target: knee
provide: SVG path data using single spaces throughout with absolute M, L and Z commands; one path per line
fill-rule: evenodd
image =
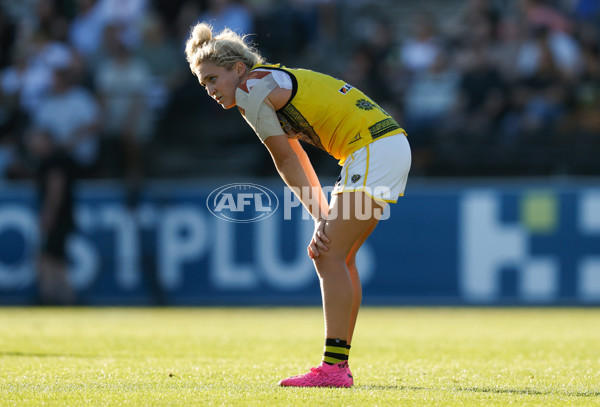
M 319 275 L 337 266 L 342 266 L 342 267 L 346 265 L 345 261 L 346 257 L 345 253 L 330 249 L 331 250 L 325 251 L 321 251 L 319 256 L 313 259 L 316 268 Z
M 341 249 L 335 248 L 330 247 L 328 251 L 320 251 L 320 255 L 316 259 L 317 261 L 326 262 L 331 262 L 329 261 L 337 262 L 341 262 L 345 264 L 348 253 Z

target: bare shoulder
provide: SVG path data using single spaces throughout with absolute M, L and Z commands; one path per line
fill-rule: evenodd
M 292 93 L 292 89 L 285 89 L 278 87 L 273 90 L 267 97 L 265 101 L 268 100 L 274 109 L 274 110 L 278 110 L 282 108 L 290 100 Z

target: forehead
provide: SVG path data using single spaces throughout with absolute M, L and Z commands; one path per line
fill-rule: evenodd
M 218 65 L 215 63 L 210 61 L 206 61 L 201 64 L 198 69 L 198 77 L 202 80 L 211 75 L 220 74 L 227 70 L 223 67 Z

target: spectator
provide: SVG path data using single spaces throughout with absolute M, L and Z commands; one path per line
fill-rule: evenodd
M 69 31 L 69 41 L 74 48 L 86 61 L 89 67 L 93 64 L 93 59 L 98 53 L 100 46 L 104 29 L 104 22 L 98 5 L 97 0 L 76 0 L 76 14 L 71 24 Z
M 525 125 L 528 132 L 539 132 L 551 130 L 566 112 L 566 103 L 567 95 L 565 89 L 565 83 L 561 75 L 553 58 L 552 53 L 549 47 L 542 47 L 538 67 L 536 72 L 526 80 L 524 84 L 529 92 L 529 96 L 525 108 Z
M 142 159 L 143 147 L 150 137 L 151 125 L 151 113 L 147 101 L 147 87 L 152 83 L 150 70 L 146 64 L 132 53 L 132 46 L 127 37 L 123 36 L 118 27 L 108 26 L 109 33 L 106 37 L 107 42 L 108 59 L 99 65 L 95 73 L 96 87 L 104 114 L 103 127 L 103 168 L 105 176 L 126 178 L 132 199 L 140 185 L 143 169 L 143 163 Z
M 102 20 L 105 25 L 111 25 L 120 26 L 122 30 L 121 34 L 131 46 L 136 46 L 141 42 L 140 28 L 141 24 L 145 17 L 148 10 L 148 0 L 98 0 L 97 8 Z
M 0 115 L 0 183 L 4 180 L 19 178 L 23 178 L 29 175 L 24 165 L 21 155 L 18 141 L 19 121 L 19 112 L 2 107 Z
M 581 79 L 574 88 L 574 105 L 572 119 L 574 130 L 589 135 L 593 135 L 597 142 L 600 142 L 600 47 L 590 47 L 584 51 L 584 67 Z
M 68 278 L 66 246 L 68 238 L 74 228 L 73 204 L 74 164 L 70 156 L 54 146 L 53 140 L 50 134 L 39 129 L 32 129 L 28 138 L 28 146 L 32 155 L 38 160 L 37 184 L 39 207 L 39 227 L 41 246 L 38 259 L 39 285 L 39 297 L 42 305 L 72 305 L 75 301 L 75 295 Z
M 435 145 L 448 141 L 437 136 L 442 136 L 442 129 L 450 124 L 450 120 L 456 108 L 456 101 L 458 97 L 458 88 L 460 77 L 449 65 L 445 55 L 440 53 L 432 65 L 425 71 L 417 72 L 407 86 L 404 98 L 404 118 L 405 128 L 410 135 L 413 154 L 413 172 L 420 174 L 426 173 L 434 163 L 434 153 Z
M 27 59 L 25 51 L 22 49 L 15 49 L 12 55 L 12 64 L 7 67 L 0 72 L 0 94 L 2 97 L 2 105 L 4 109 L 21 110 L 21 93 L 25 85 L 25 82 L 28 71 Z
M 460 76 L 448 66 L 448 62 L 443 54 L 438 54 L 435 61 L 428 70 L 416 74 L 406 90 L 404 105 L 405 109 L 405 120 L 407 132 L 417 135 L 416 139 L 421 138 L 425 133 L 434 131 L 445 124 L 456 107 L 458 96 Z
M 116 177 L 141 173 L 141 147 L 152 135 L 150 130 L 162 126 L 169 137 L 154 137 L 156 149 L 171 148 L 172 155 L 162 153 L 150 170 L 195 176 L 206 169 L 198 165 L 196 147 L 209 156 L 212 129 L 204 119 L 213 110 L 197 109 L 204 101 L 200 92 L 178 82 L 190 79 L 188 72 L 178 70 L 184 62 L 182 48 L 191 27 L 200 18 L 209 20 L 218 31 L 226 25 L 241 33 L 257 31 L 256 40 L 267 60 L 280 60 L 288 66 L 300 65 L 336 74 L 367 92 L 387 109 L 407 114 L 408 128 L 425 130 L 435 137 L 420 137 L 424 146 L 440 154 L 440 141 L 453 141 L 448 132 L 474 141 L 492 139 L 497 131 L 503 142 L 523 149 L 528 134 L 544 131 L 546 121 L 562 124 L 567 109 L 571 109 L 569 129 L 585 129 L 591 140 L 595 133 L 592 98 L 595 77 L 591 70 L 594 49 L 600 47 L 600 8 L 598 0 L 471 0 L 438 3 L 430 14 L 414 11 L 424 5 L 408 2 L 387 2 L 386 7 L 374 7 L 375 0 L 344 2 L 332 0 L 116 0 L 29 0 L 0 3 L 0 111 L 18 119 L 9 136 L 1 135 L 2 162 L 20 161 L 22 133 L 30 114 L 33 118 L 52 90 L 54 61 L 69 58 L 76 62 L 79 55 L 85 62 L 74 75 L 77 83 L 83 72 L 84 86 L 102 95 L 112 122 L 106 121 L 104 139 L 111 150 L 124 152 L 104 174 Z M 125 83 L 126 94 L 135 93 L 140 102 L 121 116 L 132 116 L 127 124 L 115 125 L 119 103 L 130 106 L 108 93 L 97 72 L 115 64 L 114 42 L 117 35 L 135 55 L 137 75 L 141 82 Z M 442 111 L 450 89 L 441 87 L 430 106 L 423 102 L 431 81 L 441 80 L 438 64 L 440 56 L 446 60 L 444 71 L 461 73 L 459 102 L 451 120 L 419 120 L 420 112 Z M 244 122 L 227 121 L 227 139 L 246 139 Z M 510 165 L 510 154 L 498 159 L 499 166 Z M 189 161 L 166 158 L 181 156 L 184 144 Z M 474 69 L 476 59 L 485 60 L 485 69 Z M 400 23 L 385 23 L 403 12 Z M 10 163 L 5 176 L 15 176 Z M 420 126 L 425 122 L 433 125 L 426 130 Z M 470 143 L 475 158 L 478 147 Z M 225 169 L 210 165 L 216 173 Z M 554 86 L 548 86 L 550 76 L 555 80 Z M 135 129 L 121 132 L 116 127 Z M 111 91 L 118 88 L 111 79 Z M 472 56 L 477 48 L 481 58 Z M 422 146 L 414 139 L 416 151 Z M 159 113 L 161 121 L 152 123 Z M 151 6 L 156 15 L 148 15 Z M 452 173 L 450 166 L 443 173 Z
M 525 31 L 514 16 L 506 16 L 501 19 L 498 24 L 497 35 L 496 41 L 487 45 L 490 49 L 490 61 L 498 70 L 503 79 L 507 83 L 511 83 L 518 80 L 519 74 L 516 68 L 515 63 L 518 57 L 525 35 Z
M 13 86 L 13 90 L 20 95 L 20 104 L 23 110 L 29 115 L 33 115 L 46 95 L 48 94 L 52 86 L 53 66 L 61 61 L 72 59 L 72 52 L 68 46 L 62 42 L 53 40 L 49 31 L 45 29 L 40 29 L 35 34 L 31 42 L 24 45 L 26 54 L 25 66 L 19 65 L 14 73 L 19 75 L 12 75 Z M 18 59 L 19 64 L 22 61 Z
M 558 123 L 565 118 L 567 105 L 566 82 L 556 66 L 549 47 L 540 47 L 540 60 L 536 71 L 528 77 L 517 82 L 511 89 L 509 108 L 502 121 L 502 135 L 501 144 L 517 146 L 530 136 L 539 136 L 544 137 L 544 143 L 552 143 L 545 135 L 555 131 Z
M 452 45 L 461 47 L 466 45 L 465 42 L 468 41 L 475 28 L 483 25 L 488 27 L 492 38 L 496 37 L 498 25 L 500 18 L 499 14 L 491 0 L 467 0 L 464 4 L 460 11 L 454 17 L 450 17 L 448 22 L 444 31 L 449 41 Z
M 465 136 L 470 142 L 480 143 L 491 140 L 486 138 L 493 134 L 493 128 L 501 116 L 504 106 L 504 100 L 503 83 L 498 71 L 491 63 L 484 46 L 474 45 L 464 53 L 461 68 L 462 72 L 459 86 L 460 94 L 458 105 L 458 116 L 460 120 L 458 131 L 459 136 Z
M 520 0 L 520 4 L 521 12 L 525 20 L 526 25 L 531 28 L 543 27 L 553 31 L 563 32 L 566 33 L 572 31 L 572 24 L 566 16 L 550 5 L 546 4 L 544 0 Z
M 42 101 L 32 116 L 32 120 L 36 128 L 49 134 L 55 146 L 70 155 L 78 165 L 82 176 L 91 176 L 97 163 L 99 150 L 98 130 L 100 121 L 98 104 L 92 95 L 88 91 L 74 83 L 74 77 L 71 59 L 53 61 L 53 85 L 51 94 Z
M 182 52 L 185 46 L 185 41 L 186 41 L 190 31 L 190 27 L 195 24 L 202 9 L 198 3 L 198 1 L 192 0 L 186 0 L 180 7 L 174 22 L 175 27 L 174 31 L 175 31 L 176 40 Z
M 401 58 L 403 63 L 410 71 L 414 72 L 427 70 L 433 64 L 441 50 L 441 46 L 436 35 L 435 23 L 432 16 L 422 13 L 415 20 L 413 27 L 413 33 L 410 37 L 406 39 L 404 43 L 401 47 Z
M 16 38 L 16 26 L 7 16 L 2 8 L 0 8 L 0 70 L 6 68 L 10 63 L 10 58 L 13 53 L 13 48 Z
M 540 63 L 540 59 L 545 48 L 549 48 L 550 56 L 563 76 L 575 79 L 579 74 L 581 67 L 581 60 L 579 47 L 575 39 L 566 33 L 561 31 L 551 31 L 541 25 L 532 29 L 529 39 L 523 44 L 519 51 L 517 58 L 517 68 L 521 76 L 527 77 L 533 75 L 538 68 Z
M 142 29 L 142 41 L 141 46 L 137 52 L 137 56 L 148 66 L 152 79 L 147 92 L 149 96 L 148 103 L 154 110 L 162 110 L 168 102 L 173 91 L 183 80 L 182 76 L 185 66 L 178 50 L 175 44 L 168 35 L 164 21 L 159 15 L 152 15 L 147 18 Z
M 394 95 L 388 84 L 393 76 L 392 69 L 392 63 L 395 47 L 393 26 L 385 21 L 373 21 L 362 50 L 367 58 L 367 69 L 365 79 L 365 88 L 370 96 L 379 103 L 384 103 L 392 100 Z
M 200 15 L 199 21 L 203 21 L 211 24 L 216 33 L 220 32 L 225 28 L 229 28 L 241 35 L 253 32 L 254 28 L 253 23 L 253 18 L 249 8 L 244 5 L 243 1 L 227 0 L 208 0 L 209 5 L 207 10 Z

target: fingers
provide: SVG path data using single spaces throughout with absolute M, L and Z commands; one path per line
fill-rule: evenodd
M 317 231 L 317 235 L 321 240 L 322 241 L 326 243 L 330 243 L 330 239 L 328 237 L 325 233 L 323 229 L 321 229 Z
M 307 248 L 308 256 L 310 259 L 314 259 L 320 255 L 320 254 L 316 248 L 315 246 L 314 248 L 312 241 L 311 243 Z
M 308 247 L 307 246 L 307 251 L 309 258 L 314 259 L 320 256 L 324 252 L 328 251 L 329 249 L 327 245 L 330 241 L 329 237 L 325 234 L 324 229 L 325 224 L 324 223 L 317 223 L 314 234 Z
M 321 239 L 313 239 L 313 242 L 315 246 L 319 249 L 323 251 L 328 251 L 328 247 L 325 244 Z
M 320 240 L 322 239 L 313 238 L 310 243 L 307 249 L 309 258 L 313 259 L 320 256 L 322 252 L 325 252 L 329 250 L 327 246 Z
M 316 234 L 320 239 L 326 243 L 330 243 L 330 239 L 329 238 L 324 231 L 326 222 L 319 222 L 316 228 Z

